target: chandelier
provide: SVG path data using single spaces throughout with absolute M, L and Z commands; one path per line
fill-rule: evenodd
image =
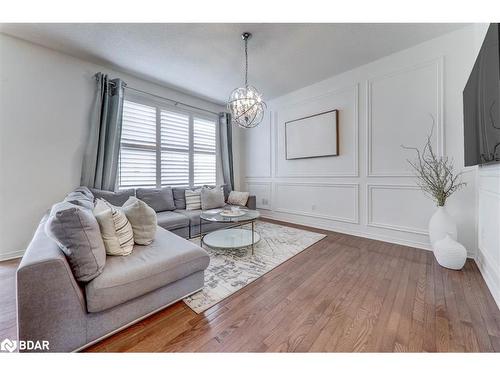
M 245 128 L 252 128 L 258 125 L 262 121 L 266 106 L 259 91 L 254 86 L 248 85 L 248 40 L 251 36 L 251 33 L 246 32 L 241 35 L 244 42 L 245 54 L 245 83 L 243 87 L 240 87 L 233 90 L 229 98 L 227 106 L 231 114 L 232 122 L 235 125 Z

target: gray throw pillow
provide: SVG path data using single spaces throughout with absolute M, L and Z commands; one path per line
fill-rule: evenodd
M 177 209 L 183 210 L 187 208 L 186 207 L 185 192 L 186 188 L 179 188 L 175 187 L 172 189 L 173 191 L 174 202 Z
M 87 282 L 98 276 L 102 271 L 105 265 L 106 253 L 98 223 L 91 210 L 86 209 L 72 204 L 68 202 L 61 202 L 54 205 L 45 226 L 45 230 L 48 236 L 56 242 L 65 255 L 72 271 L 76 279 L 81 282 Z
M 207 187 L 203 187 L 201 190 L 201 206 L 202 210 L 207 210 L 215 208 L 223 207 L 225 204 L 223 188 L 221 186 L 217 186 L 213 188 Z
M 92 210 L 94 207 L 94 201 L 86 195 L 81 192 L 74 191 L 70 193 L 69 193 L 64 200 L 64 201 Z
M 92 200 L 94 199 L 94 196 L 88 187 L 84 186 L 81 186 L 77 188 L 72 192 L 76 192 L 81 193 L 87 197 L 88 198 Z
M 131 197 L 122 205 L 122 210 L 131 224 L 135 243 L 139 245 L 148 245 L 152 243 L 155 237 L 157 226 L 157 216 L 155 211 L 148 205 L 146 203 L 135 197 Z
M 135 196 L 135 192 L 134 189 L 130 189 L 122 190 L 115 192 L 92 188 L 90 189 L 93 194 L 95 198 L 103 199 L 115 206 L 121 207 L 127 200 L 131 196 Z
M 168 211 L 172 211 L 176 209 L 173 196 L 172 187 L 165 187 L 160 189 L 142 188 L 138 188 L 136 191 L 136 197 L 143 201 L 151 207 L 157 212 Z

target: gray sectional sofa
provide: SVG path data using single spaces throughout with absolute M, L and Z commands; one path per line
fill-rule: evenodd
M 201 289 L 204 284 L 204 270 L 209 266 L 209 257 L 204 249 L 185 239 L 199 234 L 199 216 L 202 211 L 186 211 L 178 189 L 175 210 L 158 212 L 158 226 L 154 242 L 145 246 L 135 245 L 132 254 L 122 257 L 107 256 L 105 265 L 101 274 L 89 282 L 81 283 L 76 280 L 66 257 L 57 244 L 46 235 L 45 226 L 49 214 L 44 215 L 17 270 L 17 316 L 19 340 L 48 340 L 50 351 L 61 352 L 76 351 L 96 342 Z M 114 194 L 95 191 L 94 195 L 108 195 L 109 202 L 116 204 L 122 199 L 134 194 L 133 189 L 125 193 Z M 251 197 L 247 206 L 255 209 L 255 197 Z M 220 227 L 208 224 L 203 226 L 204 231 Z
M 192 238 L 198 236 L 200 229 L 199 227 L 201 210 L 186 210 L 185 193 L 185 188 L 176 187 L 172 188 L 174 200 L 172 210 L 157 211 L 158 226 L 170 231 L 179 236 L 185 238 Z M 127 200 L 129 196 L 135 195 L 140 199 L 142 198 L 139 193 L 140 190 L 148 190 L 146 189 L 138 189 L 136 194 L 136 189 L 131 189 L 123 190 L 117 193 L 110 193 L 91 189 L 94 194 L 97 198 L 103 198 L 107 200 L 111 203 L 120 206 Z M 216 230 L 231 225 L 224 223 L 203 223 L 203 232 Z M 250 195 L 245 208 L 256 209 L 256 196 Z M 223 185 L 226 202 L 229 194 L 225 186 Z

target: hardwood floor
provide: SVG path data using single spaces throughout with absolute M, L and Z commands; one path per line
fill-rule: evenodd
M 446 270 L 437 264 L 431 252 L 332 232 L 316 230 L 325 233 L 327 237 L 208 310 L 198 315 L 180 302 L 87 349 L 92 352 L 175 352 L 179 351 L 222 352 L 244 351 L 261 352 L 289 351 L 294 352 L 350 352 L 354 351 L 383 352 L 449 352 L 478 352 L 500 351 L 500 313 L 474 261 L 468 260 L 463 271 Z M 0 263 L 0 335 L 6 335 L 15 330 L 15 312 L 13 274 L 18 261 Z

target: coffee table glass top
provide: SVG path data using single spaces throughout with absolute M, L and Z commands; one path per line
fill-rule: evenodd
M 215 209 L 204 211 L 200 214 L 201 219 L 208 221 L 217 222 L 241 222 L 254 220 L 260 217 L 260 213 L 255 210 L 245 209 L 241 209 L 243 214 L 239 216 L 225 216 L 221 215 L 223 209 L 221 208 L 219 209 Z

